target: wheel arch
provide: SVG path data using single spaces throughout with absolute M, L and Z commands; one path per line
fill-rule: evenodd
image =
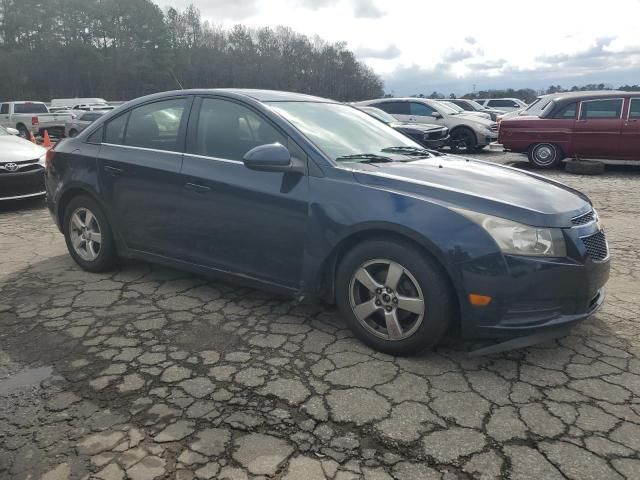
M 320 270 L 316 284 L 316 288 L 321 298 L 331 304 L 335 304 L 335 286 L 336 274 L 338 266 L 346 254 L 356 246 L 364 241 L 378 239 L 402 241 L 411 245 L 434 262 L 441 271 L 451 291 L 455 304 L 456 314 L 460 309 L 460 299 L 459 294 L 460 290 L 457 286 L 453 272 L 447 267 L 442 255 L 434 245 L 427 241 L 417 233 L 410 230 L 399 230 L 381 227 L 363 228 L 349 234 L 336 243 L 330 254 L 325 260 Z

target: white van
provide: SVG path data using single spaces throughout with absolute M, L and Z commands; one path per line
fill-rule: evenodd
M 64 107 L 71 108 L 77 105 L 82 104 L 107 104 L 107 100 L 100 98 L 68 98 L 66 99 L 52 99 L 50 106 L 53 107 Z

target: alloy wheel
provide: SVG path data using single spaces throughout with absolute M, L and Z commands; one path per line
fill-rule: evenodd
M 70 217 L 69 231 L 71 242 L 75 252 L 85 261 L 94 261 L 99 255 L 102 242 L 101 229 L 98 221 L 95 215 L 88 209 L 83 207 L 75 210 Z
M 365 263 L 356 270 L 351 279 L 349 286 L 349 299 L 352 310 L 359 323 L 371 333 L 386 340 L 395 341 L 403 340 L 413 335 L 420 326 L 424 318 L 425 304 L 423 293 L 415 277 L 404 267 L 398 263 L 387 259 L 375 259 Z

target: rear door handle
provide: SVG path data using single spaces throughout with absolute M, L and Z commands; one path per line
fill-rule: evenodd
M 113 176 L 116 176 L 121 174 L 124 173 L 124 170 L 122 169 L 106 165 L 104 167 L 104 171 L 108 173 Z
M 198 193 L 203 193 L 207 192 L 211 190 L 211 188 L 207 186 L 189 182 L 184 185 L 188 190 L 191 190 Z

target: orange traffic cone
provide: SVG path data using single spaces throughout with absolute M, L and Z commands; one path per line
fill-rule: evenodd
M 37 143 L 35 138 L 32 131 L 31 133 L 30 131 L 30 141 L 35 144 Z
M 44 139 L 43 146 L 48 149 L 52 148 L 52 144 L 47 130 L 45 130 L 44 133 Z

